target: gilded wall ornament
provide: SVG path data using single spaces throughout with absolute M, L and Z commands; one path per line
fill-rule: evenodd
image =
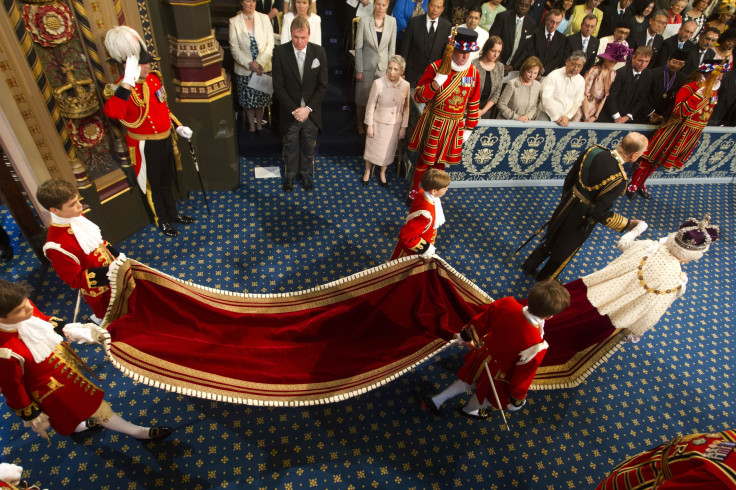
M 56 2 L 51 3 L 26 5 L 23 8 L 23 17 L 27 29 L 30 33 L 33 40 L 37 43 L 45 47 L 51 47 L 65 43 L 72 38 L 74 31 L 74 26 L 71 13 L 68 7 L 64 4 Z

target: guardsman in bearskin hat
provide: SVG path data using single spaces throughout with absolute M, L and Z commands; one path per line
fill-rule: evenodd
M 178 234 L 172 223 L 188 224 L 194 222 L 192 218 L 178 213 L 172 190 L 173 172 L 175 157 L 171 131 L 173 125 L 178 136 L 189 139 L 193 131 L 179 122 L 169 109 L 166 102 L 166 95 L 160 72 L 150 70 L 150 64 L 154 59 L 147 50 L 143 41 L 135 30 L 126 26 L 117 26 L 106 33 L 105 45 L 112 58 L 124 66 L 124 76 L 114 85 L 108 85 L 104 91 L 109 98 L 104 105 L 104 113 L 110 118 L 119 120 L 127 129 L 126 141 L 136 173 L 139 186 L 144 193 L 153 212 L 156 224 L 165 235 L 173 237 Z

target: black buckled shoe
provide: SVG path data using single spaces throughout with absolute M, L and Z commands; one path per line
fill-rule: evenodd
M 159 225 L 159 228 L 163 234 L 169 237 L 175 237 L 178 235 L 178 231 L 169 223 L 163 223 Z
M 293 189 L 293 180 L 289 179 L 288 179 L 283 182 L 282 187 L 283 192 L 291 192 Z
M 644 188 L 643 187 L 639 189 L 638 192 L 642 197 L 648 200 L 650 200 L 652 197 L 650 193 Z
M 90 418 L 85 421 L 85 424 L 88 430 L 84 432 L 92 433 L 90 432 L 97 432 L 103 429 L 104 427 L 95 420 L 96 419 Z
M 427 410 L 434 414 L 435 416 L 440 417 L 441 413 L 440 408 L 436 406 L 431 397 L 429 397 L 422 400 L 422 407 Z
M 626 196 L 627 196 L 629 200 L 633 200 L 636 194 L 636 192 L 635 191 L 627 190 L 626 192 Z
M 303 179 L 302 184 L 304 190 L 308 192 L 313 190 L 313 184 L 311 179 Z
M 489 410 L 483 409 L 478 410 L 478 414 L 471 414 L 466 412 L 461 408 L 457 408 L 457 412 L 461 415 L 469 418 L 479 420 L 483 420 L 488 419 L 491 415 Z
M 174 221 L 178 223 L 185 224 L 191 224 L 197 221 L 193 218 L 189 216 L 181 214 L 180 213 Z
M 154 426 L 149 429 L 149 439 L 138 439 L 144 441 L 157 441 L 162 440 L 168 437 L 173 433 L 173 428 L 164 426 L 158 427 Z

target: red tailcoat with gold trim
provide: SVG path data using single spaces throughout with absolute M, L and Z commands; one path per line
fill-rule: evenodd
M 701 136 L 702 132 L 709 120 L 717 101 L 717 90 L 714 90 L 708 99 L 697 93 L 699 87 L 696 81 L 683 86 L 677 93 L 674 108 L 671 116 L 665 124 L 655 132 L 647 150 L 642 158 L 655 166 L 663 166 L 667 168 L 682 168 L 691 155 Z
M 439 163 L 452 165 L 460 162 L 462 157 L 463 130 L 476 128 L 479 117 L 480 79 L 477 69 L 471 64 L 466 70 L 458 72 L 453 71 L 438 92 L 432 91 L 432 83 L 441 63 L 441 59 L 430 65 L 419 80 L 414 93 L 415 101 L 427 104 L 414 129 L 409 145 L 409 150 L 414 151 L 419 150 L 421 159 L 430 166 Z
M 523 307 L 515 298 L 507 297 L 499 299 L 487 306 L 487 310 L 476 316 L 471 322 L 483 343 L 483 347 L 477 348 L 465 355 L 465 363 L 458 372 L 458 377 L 469 384 L 476 383 L 475 394 L 481 404 L 485 398 L 493 406 L 498 408 L 483 364 L 487 362 L 503 409 L 508 405 L 511 396 L 516 399 L 524 399 L 532 382 L 537 369 L 545 355 L 547 346 L 539 329 L 527 320 L 523 313 Z M 527 362 L 522 362 L 522 354 L 529 358 Z
M 399 234 L 399 240 L 390 259 L 393 260 L 405 256 L 419 254 L 427 250 L 428 246 L 434 243 L 437 231 L 434 227 L 435 219 L 435 204 L 428 199 L 426 195 L 422 192 L 421 196 L 414 199 L 413 203 L 404 225 Z
M 170 137 L 173 116 L 166 102 L 166 93 L 159 74 L 155 72 L 150 72 L 144 81 L 138 81 L 132 89 L 130 97 L 126 100 L 120 97 L 120 90 L 126 90 L 119 86 L 114 95 L 105 102 L 103 110 L 109 118 L 121 120 L 127 129 L 126 141 L 136 175 L 140 173 L 142 160 L 138 144 L 139 140 L 160 140 Z M 145 192 L 145 180 L 142 185 L 139 179 L 142 191 Z M 122 77 L 115 83 L 120 84 Z
M 95 250 L 88 254 L 84 253 L 69 225 L 60 225 L 52 223 L 49 227 L 44 252 L 51 263 L 58 276 L 66 283 L 74 289 L 80 289 L 85 299 L 97 317 L 101 318 L 105 316 L 110 301 L 111 293 L 105 273 L 89 270 L 102 267 L 107 267 L 113 262 L 114 258 L 107 248 L 109 244 L 105 241 Z
M 82 374 L 80 364 L 66 342 L 61 342 L 43 362 L 36 363 L 26 345 L 20 338 L 17 332 L 0 331 L 0 390 L 5 398 L 7 405 L 25 420 L 30 420 L 39 415 L 41 411 L 47 414 L 51 425 L 55 431 L 64 436 L 71 434 L 80 423 L 90 417 L 100 407 L 105 393 L 94 385 Z M 37 310 L 34 305 L 34 316 L 48 322 L 48 317 Z
M 699 433 L 676 438 L 669 442 L 630 458 L 615 468 L 607 478 L 598 485 L 597 490 L 611 490 L 641 488 L 731 490 L 736 490 L 736 454 L 733 449 L 736 444 L 736 432 L 728 430 L 720 433 Z

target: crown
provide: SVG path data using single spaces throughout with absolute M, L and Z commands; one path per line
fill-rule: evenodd
M 483 146 L 494 146 L 498 141 L 498 137 L 495 135 L 488 135 L 481 137 L 481 139 L 480 140 Z
M 66 77 L 66 84 L 53 90 L 53 94 L 55 98 L 62 116 L 68 119 L 77 119 L 89 116 L 95 113 L 99 110 L 99 101 L 95 92 L 92 79 L 77 80 L 74 75 L 73 66 L 69 63 L 63 64 L 62 71 Z
M 582 135 L 578 135 L 578 136 L 570 141 L 570 144 L 572 148 L 580 148 L 585 144 L 586 140 Z
M 687 250 L 696 251 L 705 251 L 709 248 L 710 244 L 718 238 L 719 234 L 719 227 L 710 223 L 710 215 L 706 214 L 704 218 L 699 221 L 692 217 L 685 221 L 679 228 L 675 235 L 675 242 L 681 247 Z
M 530 146 L 534 147 L 538 146 L 544 142 L 544 138 L 538 134 L 533 137 L 531 137 L 527 138 L 527 142 Z

